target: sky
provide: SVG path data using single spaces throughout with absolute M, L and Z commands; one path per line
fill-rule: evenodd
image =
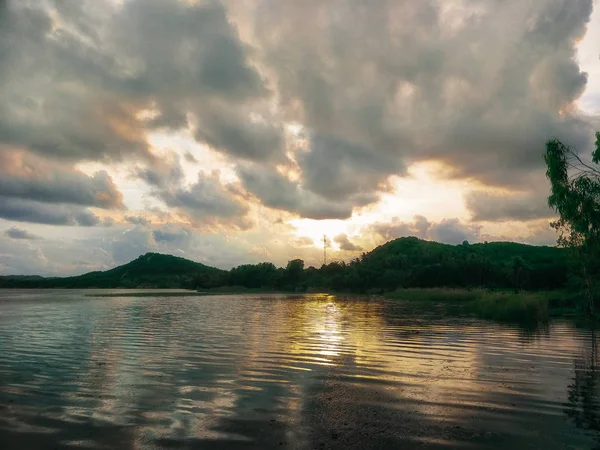
M 328 259 L 348 261 L 391 239 L 410 235 L 451 244 L 504 240 L 553 246 L 557 237 L 549 226 L 555 215 L 547 206 L 548 185 L 542 156 L 545 142 L 555 136 L 589 156 L 595 131 L 600 131 L 600 0 L 328 0 L 0 0 L 0 274 L 70 275 L 115 267 L 150 251 L 173 254 L 222 268 L 270 260 L 280 266 L 297 257 L 319 267 L 323 258 L 323 235 L 327 237 Z

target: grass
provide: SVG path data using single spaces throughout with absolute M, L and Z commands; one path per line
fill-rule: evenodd
M 411 288 L 409 289 L 400 289 L 396 291 L 385 294 L 387 298 L 410 301 L 427 302 L 466 302 L 475 300 L 481 296 L 483 290 L 477 289 L 470 290 L 464 289 L 434 288 Z
M 484 293 L 469 305 L 469 309 L 479 317 L 485 319 L 508 322 L 515 322 L 534 323 L 547 321 L 549 317 L 549 302 L 547 297 L 540 293 L 520 292 L 514 293 L 492 292 Z
M 563 314 L 568 308 L 559 301 L 565 295 L 560 292 L 522 292 L 493 291 L 482 289 L 457 289 L 431 288 L 429 289 L 402 289 L 386 294 L 387 298 L 425 303 L 429 302 L 455 304 L 461 304 L 461 311 L 470 313 L 480 318 L 508 322 L 534 323 L 547 321 L 550 316 L 550 307 L 551 303 L 563 309 Z

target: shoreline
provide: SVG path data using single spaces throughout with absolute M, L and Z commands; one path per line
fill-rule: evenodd
M 408 288 L 386 293 L 382 296 L 391 300 L 398 300 L 420 305 L 435 304 L 459 308 L 460 312 L 470 314 L 479 318 L 504 322 L 523 322 L 527 323 L 540 322 L 546 322 L 552 318 L 582 317 L 578 307 L 580 300 L 578 294 L 573 293 L 562 290 L 548 291 L 518 291 L 496 290 L 481 288 L 468 289 L 454 288 Z
M 103 288 L 96 287 L 80 288 L 41 288 L 41 290 L 100 290 L 104 291 L 117 290 L 122 292 L 93 292 L 85 293 L 85 297 L 107 298 L 126 297 L 132 298 L 155 297 L 198 297 L 230 295 L 320 295 L 347 297 L 383 298 L 394 301 L 401 301 L 420 306 L 432 305 L 448 307 L 448 313 L 473 316 L 483 319 L 505 322 L 519 322 L 523 323 L 546 322 L 552 318 L 584 318 L 579 306 L 580 299 L 578 294 L 563 290 L 545 291 L 519 291 L 479 288 L 468 289 L 464 288 L 407 288 L 389 292 L 371 293 L 339 292 L 325 291 L 305 292 L 270 290 L 239 287 L 232 286 L 205 290 L 189 290 L 173 288 Z M 27 290 L 29 288 L 12 288 Z

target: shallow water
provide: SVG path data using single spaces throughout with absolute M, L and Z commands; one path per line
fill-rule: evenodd
M 600 443 L 598 344 L 594 331 L 577 329 L 565 322 L 554 322 L 544 329 L 528 330 L 469 319 L 448 318 L 436 310 L 417 312 L 398 301 L 354 297 L 257 295 L 190 297 L 126 297 L 100 298 L 85 296 L 91 291 L 0 291 L 0 447 L 6 449 L 103 448 L 138 449 L 182 448 L 197 449 L 430 448 L 593 449 Z

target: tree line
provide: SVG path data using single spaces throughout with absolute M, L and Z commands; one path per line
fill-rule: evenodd
M 191 287 L 202 290 L 226 286 L 256 289 L 308 292 L 321 290 L 367 294 L 391 291 L 401 288 L 456 287 L 464 288 L 477 287 L 508 289 L 552 290 L 565 287 L 568 280 L 568 270 L 564 250 L 552 247 L 539 247 L 507 242 L 497 242 L 477 244 L 448 245 L 419 239 L 415 237 L 406 237 L 391 241 L 348 262 L 336 261 L 320 267 L 305 267 L 304 261 L 296 259 L 289 261 L 285 267 L 278 268 L 272 263 L 247 264 L 236 267 L 227 272 L 203 272 L 194 277 Z

